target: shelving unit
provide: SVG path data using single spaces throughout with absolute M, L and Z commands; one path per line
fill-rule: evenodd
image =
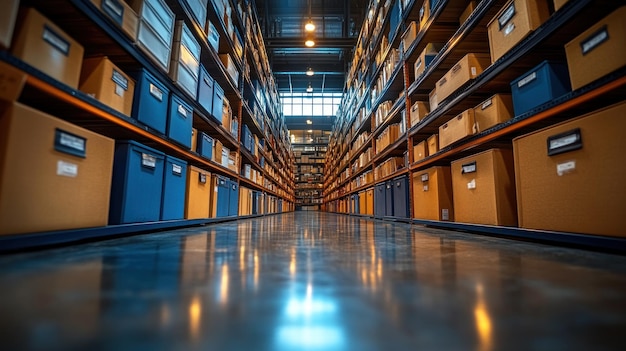
M 352 63 L 347 75 L 346 92 L 329 146 L 324 184 L 324 207 L 326 211 L 385 218 L 390 217 L 368 214 L 356 204 L 361 193 L 401 176 L 408 176 L 409 194 L 413 194 L 412 177 L 433 166 L 449 166 L 451 162 L 492 148 L 510 148 L 514 138 L 623 101 L 626 91 L 626 69 L 620 69 L 596 81 L 497 125 L 458 141 L 414 163 L 413 146 L 438 133 L 440 127 L 462 112 L 478 105 L 496 93 L 510 93 L 510 82 L 545 60 L 566 62 L 564 45 L 620 6 L 612 1 L 570 0 L 555 12 L 550 1 L 550 18 L 477 76 L 449 96 L 417 123 L 412 123 L 408 112 L 416 101 L 429 102 L 429 95 L 443 76 L 467 53 L 490 53 L 487 25 L 506 4 L 505 0 L 476 0 L 476 7 L 464 23 L 459 23 L 459 17 L 470 3 L 464 0 L 388 1 L 370 1 L 370 13 L 360 34 Z M 409 195 L 410 223 L 450 228 L 458 230 L 622 251 L 626 250 L 624 238 L 498 226 L 419 219 L 413 216 L 413 198 Z M 440 43 L 440 48 L 421 76 L 415 77 L 414 64 L 428 43 Z M 404 157 L 405 163 L 397 165 L 383 177 L 363 177 L 394 157 Z M 386 128 L 396 123 L 403 127 L 383 149 L 377 148 L 377 139 Z M 414 41 L 405 47 L 403 41 L 411 21 L 421 22 Z M 419 18 L 424 3 L 435 5 L 426 19 Z M 401 54 L 396 64 L 394 52 Z
M 66 85 L 12 56 L 9 50 L 0 51 L 1 70 L 24 78 L 25 83 L 17 101 L 79 126 L 116 140 L 131 139 L 185 161 L 190 165 L 230 179 L 243 189 L 247 189 L 259 206 L 248 206 L 255 211 L 240 209 L 238 216 L 227 216 L 229 220 L 250 216 L 292 211 L 295 207 L 294 176 L 292 169 L 294 158 L 280 108 L 280 103 L 265 51 L 255 7 L 245 2 L 224 0 L 232 10 L 228 20 L 242 39 L 242 50 L 238 53 L 229 27 L 221 17 L 214 1 L 208 1 L 207 18 L 216 28 L 220 36 L 219 53 L 212 49 L 204 29 L 204 24 L 196 22 L 186 1 L 170 0 L 164 1 L 178 20 L 183 20 L 201 47 L 200 63 L 223 89 L 232 109 L 236 128 L 225 127 L 219 118 L 202 106 L 169 77 L 165 70 L 157 66 L 149 56 L 90 0 L 55 0 L 42 2 L 22 0 L 20 7 L 34 7 L 84 47 L 84 58 L 106 56 L 125 73 L 143 68 L 162 82 L 167 88 L 193 107 L 193 127 L 217 140 L 235 154 L 237 162 L 234 167 L 225 167 L 220 163 L 204 157 L 140 122 L 115 110 L 82 92 Z M 49 232 L 0 236 L 0 250 L 10 250 L 111 236 L 210 223 L 225 218 L 206 218 L 158 222 L 151 222 Z M 217 53 L 230 55 L 239 74 L 238 82 L 231 78 Z M 241 133 L 244 128 L 249 131 L 252 144 L 245 142 Z M 248 167 L 256 172 L 254 178 L 246 172 Z
M 322 192 L 324 169 L 324 163 L 328 143 L 321 143 L 299 144 L 294 143 L 293 147 L 295 158 L 295 164 L 294 169 L 296 184 L 296 204 L 297 208 L 318 210 L 322 202 Z

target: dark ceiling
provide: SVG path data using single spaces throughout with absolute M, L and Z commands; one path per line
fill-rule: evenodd
M 271 67 L 276 79 L 279 91 L 304 92 L 310 83 L 315 92 L 343 92 L 347 67 L 350 61 L 368 1 L 364 0 L 256 0 L 256 5 Z M 312 34 L 305 32 L 304 25 L 310 17 L 317 27 Z M 305 39 L 312 36 L 316 43 L 315 47 L 309 48 L 304 45 Z M 316 74 L 311 77 L 304 74 L 309 66 Z

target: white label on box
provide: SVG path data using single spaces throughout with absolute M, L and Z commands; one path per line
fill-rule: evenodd
M 426 192 L 429 190 L 429 186 L 427 185 L 423 185 L 423 191 Z
M 114 82 L 118 85 L 125 90 L 129 89 L 128 88 L 129 82 L 127 78 L 122 75 L 123 74 L 119 72 L 114 69 L 113 68 L 112 78 L 111 78 L 113 82 Z
M 512 3 L 511 6 L 506 9 L 498 19 L 499 26 L 500 30 L 505 26 L 507 22 L 511 20 L 516 13 L 515 4 L 516 3 Z
M 585 55 L 599 45 L 605 41 L 608 40 L 609 36 L 606 25 L 597 33 L 594 33 L 592 37 L 588 39 L 581 43 L 582 54 Z
M 178 113 L 186 118 L 187 118 L 188 114 L 187 110 L 183 105 L 179 105 L 178 108 Z
M 579 141 L 579 134 L 572 134 L 559 138 L 550 140 L 549 145 L 549 150 L 553 150 L 556 149 L 576 143 Z
M 63 38 L 58 34 L 51 28 L 46 25 L 44 25 L 43 39 L 55 48 L 66 56 L 68 56 L 70 48 L 70 43 Z
M 557 164 L 556 169 L 557 167 L 557 173 L 559 176 L 563 176 L 564 174 L 569 173 L 575 170 L 576 168 L 576 161 L 571 160 L 573 161 L 564 162 L 564 163 Z
M 154 97 L 160 101 L 164 100 L 163 99 L 163 92 L 157 87 L 153 84 L 151 83 L 149 87 L 150 94 Z
M 86 146 L 86 140 L 82 138 L 78 137 L 65 133 L 61 133 L 59 143 L 62 145 L 70 148 L 80 152 L 85 152 Z
M 427 172 L 426 174 L 422 174 L 421 177 L 421 181 L 424 182 L 428 181 L 429 180 L 429 176 Z
M 492 100 L 494 99 L 489 99 L 483 103 L 481 107 L 482 110 L 484 110 L 490 106 L 492 105 Z
M 124 88 L 117 84 L 115 84 L 115 94 L 121 97 L 124 97 L 124 92 L 125 92 Z
M 505 37 L 507 36 L 514 31 L 515 27 L 515 23 L 514 22 L 511 22 L 504 28 L 503 32 Z
M 518 82 L 518 88 L 522 88 L 522 87 L 531 82 L 537 78 L 537 76 L 536 72 L 534 72 L 524 78 Z
M 471 67 L 471 74 L 472 76 L 476 76 L 477 75 L 477 71 L 476 67 Z
M 182 166 L 176 164 L 172 164 L 172 170 L 173 174 L 180 175 L 182 174 Z
M 156 168 L 156 161 L 157 161 L 156 157 L 148 154 L 142 153 L 142 166 L 148 167 L 151 168 Z
M 66 162 L 59 160 L 57 163 L 57 175 L 75 178 L 77 176 L 78 172 L 78 165 L 71 163 Z
M 467 187 L 470 191 L 471 190 L 476 188 L 476 181 L 477 180 L 473 179 L 471 181 L 467 183 Z
M 444 220 L 448 221 L 449 219 L 449 210 L 447 209 L 442 209 L 442 213 L 441 214 L 442 220 Z

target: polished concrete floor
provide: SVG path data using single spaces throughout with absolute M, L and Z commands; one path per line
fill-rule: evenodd
M 543 245 L 332 214 L 301 212 L 98 242 L 38 252 L 0 256 L 0 350 L 486 350 L 626 350 L 626 257 Z

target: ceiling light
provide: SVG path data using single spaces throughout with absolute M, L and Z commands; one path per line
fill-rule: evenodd
M 308 93 L 312 93 L 313 91 L 313 89 L 310 82 L 309 83 L 307 89 L 306 87 L 306 92 Z
M 307 133 L 312 133 L 312 130 L 307 130 Z
M 313 72 L 312 68 L 309 67 L 306 72 L 305 72 L 307 76 L 313 76 L 314 74 L 314 70 Z
M 315 46 L 315 42 L 311 39 L 309 39 L 305 41 L 305 45 L 308 47 L 312 47 Z
M 306 122 L 308 125 L 312 125 L 312 121 L 310 120 L 306 120 Z
M 315 29 L 316 28 L 312 20 L 309 20 L 305 25 L 305 30 L 308 32 L 313 32 Z

